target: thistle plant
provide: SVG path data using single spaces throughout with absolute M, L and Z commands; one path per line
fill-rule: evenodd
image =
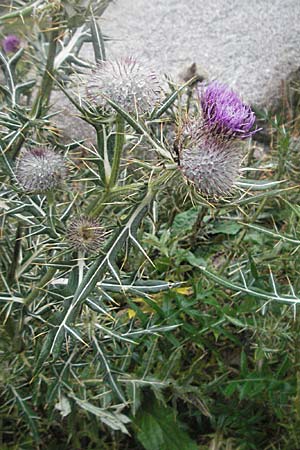
M 184 374 L 176 379 L 176 368 L 180 360 L 200 348 L 212 348 L 212 336 L 219 336 L 241 322 L 218 309 L 218 292 L 212 294 L 205 305 L 217 305 L 211 316 L 199 310 L 207 299 L 206 283 L 214 282 L 228 290 L 252 296 L 262 301 L 298 305 L 300 300 L 296 292 L 282 293 L 286 285 L 278 287 L 270 270 L 271 282 L 257 279 L 255 263 L 243 255 L 241 268 L 232 266 L 248 228 L 258 227 L 247 218 L 263 216 L 264 203 L 255 209 L 262 197 L 279 199 L 286 192 L 279 177 L 268 181 L 266 168 L 254 167 L 255 177 L 248 179 L 250 170 L 244 168 L 245 178 L 237 180 L 244 152 L 241 144 L 256 133 L 254 112 L 228 88 L 215 82 L 198 86 L 199 99 L 188 106 L 184 100 L 186 88 L 193 92 L 195 78 L 179 87 L 170 82 L 171 92 L 163 92 L 164 81 L 150 69 L 151 61 L 145 64 L 133 57 L 106 59 L 107 36 L 103 35 L 98 20 L 110 2 L 106 0 L 54 1 L 37 0 L 31 3 L 16 1 L 0 21 L 3 25 L 12 21 L 25 27 L 24 35 L 33 33 L 27 47 L 7 46 L 0 55 L 4 81 L 1 87 L 0 139 L 1 169 L 1 251 L 0 295 L 1 341 L 0 345 L 1 421 L 13 415 L 22 423 L 21 431 L 15 429 L 18 448 L 59 448 L 55 435 L 63 435 L 69 448 L 115 448 L 130 431 L 147 450 L 149 445 L 145 424 L 167 424 L 186 446 L 178 447 L 194 449 L 196 444 L 175 420 L 169 406 L 159 406 L 157 401 L 164 397 L 166 405 L 181 400 L 186 405 L 196 404 L 209 421 L 210 415 L 203 400 L 197 367 L 204 357 L 198 355 L 193 364 L 186 360 Z M 92 144 L 74 139 L 66 144 L 54 122 L 57 111 L 50 99 L 54 89 L 69 100 L 77 110 L 77 119 L 93 127 Z M 216 233 L 213 223 L 226 220 L 233 228 L 223 226 L 225 236 L 240 233 L 217 275 L 213 270 L 220 262 L 202 244 Z M 201 277 L 201 292 L 196 299 L 185 298 L 190 271 L 194 268 Z M 298 239 L 263 230 L 263 234 L 299 245 Z M 93 45 L 94 61 L 85 60 L 81 51 L 87 43 Z M 176 123 L 183 123 L 179 134 L 178 156 L 173 149 Z M 76 79 L 84 79 L 84 89 L 79 99 L 76 93 Z M 101 442 L 92 443 L 94 430 Z M 188 224 L 179 216 L 188 213 Z M 158 436 L 167 434 L 161 429 Z M 81 433 L 75 432 L 83 424 Z M 222 198 L 231 192 L 231 198 Z
M 238 140 L 247 138 L 259 131 L 252 129 L 255 122 L 255 115 L 249 106 L 245 105 L 234 92 L 224 85 L 214 82 L 198 89 L 201 116 L 197 119 L 188 119 L 181 132 L 180 143 L 180 166 L 182 173 L 205 195 L 218 197 L 217 196 L 229 194 L 239 174 L 239 169 L 243 156 L 241 145 L 238 145 Z

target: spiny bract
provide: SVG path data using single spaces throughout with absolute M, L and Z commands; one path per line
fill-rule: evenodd
M 26 150 L 22 150 L 18 159 L 17 159 L 15 175 L 17 180 L 24 191 L 33 193 L 44 192 L 57 188 L 63 181 L 66 175 L 66 168 L 64 159 L 60 154 L 49 148 L 33 148 Z
M 103 228 L 100 223 L 97 219 L 82 216 L 77 218 L 73 219 L 69 225 L 67 231 L 67 239 L 70 246 L 79 251 L 84 252 L 93 253 L 98 251 L 102 245 L 105 239 L 105 233 Z
M 235 143 L 229 140 L 223 140 L 208 133 L 203 132 L 201 136 L 200 133 L 195 140 L 190 140 L 187 144 L 182 146 L 180 153 L 180 168 L 185 177 L 194 183 L 197 189 L 204 195 L 217 197 L 228 194 L 231 190 L 235 181 L 238 176 L 242 155 Z
M 155 74 L 152 70 L 138 62 L 135 58 L 129 57 L 119 60 L 111 60 L 100 62 L 86 79 L 86 86 L 87 98 L 93 105 L 110 111 L 112 110 L 107 101 L 108 98 L 129 112 L 137 112 L 141 114 L 152 110 L 154 106 L 158 103 L 160 91 L 160 87 Z

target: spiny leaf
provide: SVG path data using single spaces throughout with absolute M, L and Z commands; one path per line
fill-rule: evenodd
M 91 21 L 91 27 L 92 41 L 94 52 L 96 62 L 98 63 L 105 60 L 106 58 L 105 52 L 105 48 L 103 36 L 99 25 L 96 20 L 94 16 L 92 16 Z
M 112 373 L 109 364 L 101 347 L 98 340 L 94 337 L 93 340 L 96 350 L 101 362 L 106 374 L 106 377 L 111 387 L 120 400 L 124 403 L 126 403 L 126 400 L 123 393 L 121 388 Z
M 38 418 L 30 408 L 27 404 L 26 402 L 19 393 L 13 386 L 10 386 L 11 389 L 15 397 L 18 407 L 24 416 L 24 417 L 27 422 L 35 440 L 39 442 L 39 435 L 37 427 L 36 421 Z
M 112 274 L 122 286 L 119 276 L 116 272 L 116 266 L 115 259 L 125 243 L 129 235 L 129 231 L 133 228 L 138 226 L 143 218 L 146 211 L 154 196 L 154 192 L 150 191 L 146 195 L 142 201 L 129 217 L 126 223 L 121 230 L 117 232 L 108 244 L 105 256 L 98 257 L 88 270 L 75 293 L 71 303 L 66 303 L 64 311 L 60 316 L 60 321 L 55 329 L 54 335 L 51 331 L 51 337 L 46 338 L 46 343 L 42 353 L 44 362 L 49 354 L 53 354 L 55 360 L 58 356 L 63 343 L 67 325 L 68 327 L 75 319 L 80 307 L 90 293 L 94 288 L 99 280 L 104 276 L 107 270 L 112 271 Z M 38 367 L 40 368 L 43 363 L 42 358 L 39 358 Z
M 158 109 L 154 110 L 151 116 L 151 120 L 155 120 L 161 117 L 170 107 L 175 101 L 180 93 L 187 87 L 194 83 L 197 79 L 197 77 L 193 77 L 180 87 L 169 95 Z

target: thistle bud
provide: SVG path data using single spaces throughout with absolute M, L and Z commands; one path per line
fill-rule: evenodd
M 67 238 L 69 245 L 78 251 L 92 253 L 99 251 L 105 239 L 105 233 L 103 228 L 97 219 L 82 216 L 74 219 L 69 225 L 67 231 Z
M 23 150 L 17 160 L 15 175 L 17 180 L 24 191 L 35 193 L 43 193 L 56 188 L 62 183 L 66 175 L 66 168 L 64 158 L 53 150 L 49 148 L 31 148 L 33 149 Z
M 142 114 L 153 109 L 159 99 L 160 89 L 158 81 L 153 71 L 139 63 L 137 60 L 131 57 L 128 57 L 123 59 L 104 61 L 98 64 L 86 80 L 86 86 L 87 98 L 94 106 L 111 111 L 112 110 L 107 101 L 107 97 L 130 113 L 136 112 Z
M 242 155 L 235 142 L 215 136 L 208 132 L 204 128 L 200 134 L 199 130 L 196 138 L 187 140 L 186 143 L 181 145 L 180 154 L 180 162 L 179 164 L 181 171 L 186 178 L 193 183 L 202 194 L 216 197 L 228 194 L 232 188 L 235 180 L 238 176 Z

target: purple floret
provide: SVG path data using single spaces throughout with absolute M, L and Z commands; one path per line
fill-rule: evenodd
M 20 40 L 17 36 L 12 34 L 5 37 L 2 41 L 2 46 L 6 54 L 7 53 L 16 53 L 18 50 L 20 46 L 21 41 Z
M 203 90 L 199 91 L 200 102 L 203 114 L 203 118 L 206 126 L 210 129 L 211 132 L 224 135 L 224 137 L 245 139 L 256 133 L 258 129 L 252 130 L 256 118 L 254 113 L 249 106 L 244 104 L 240 98 L 229 88 L 225 85 L 220 84 L 216 82 L 212 82 Z

